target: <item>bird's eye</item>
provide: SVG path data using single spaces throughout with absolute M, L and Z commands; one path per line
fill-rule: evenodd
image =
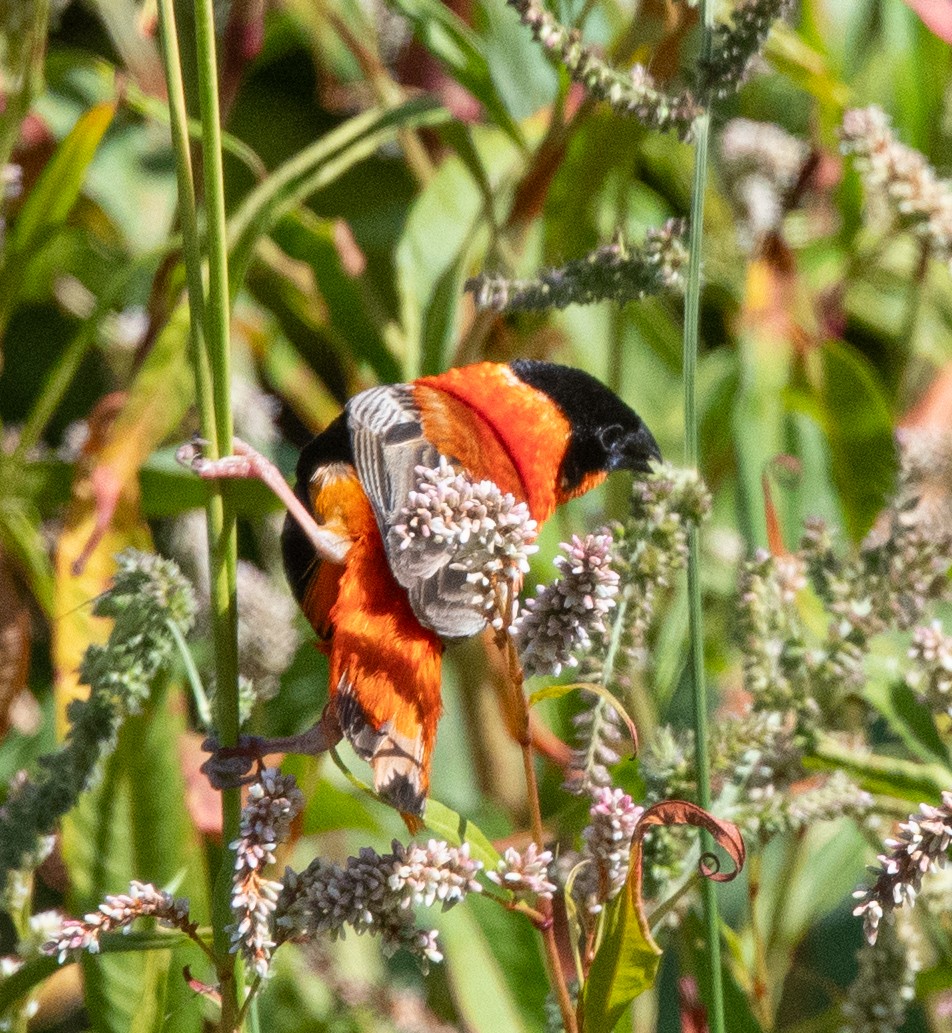
M 624 433 L 623 427 L 619 424 L 613 424 L 604 428 L 599 431 L 599 439 L 606 451 L 610 452 L 615 445 L 619 442 Z

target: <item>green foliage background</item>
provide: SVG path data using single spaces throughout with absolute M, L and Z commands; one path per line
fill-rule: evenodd
M 621 229 L 633 239 L 689 206 L 691 148 L 580 100 L 502 2 L 295 0 L 256 2 L 221 3 L 227 194 L 235 307 L 232 345 L 239 374 L 277 400 L 277 461 L 290 474 L 297 449 L 358 390 L 485 358 L 544 357 L 585 368 L 615 389 L 645 418 L 671 462 L 681 456 L 681 302 L 675 297 L 506 318 L 475 313 L 462 283 L 485 267 L 522 275 L 584 255 Z M 0 461 L 1 610 L 31 614 L 28 690 L 38 709 L 33 725 L 14 722 L 0 743 L 0 784 L 51 748 L 83 645 L 100 632 L 84 607 L 107 583 L 110 556 L 125 544 L 167 543 L 172 519 L 202 504 L 205 488 L 173 462 L 173 448 L 194 430 L 174 169 L 150 9 L 128 0 L 90 0 L 53 12 L 41 83 L 24 126 L 4 127 L 24 179 L 22 195 L 9 201 L 0 280 L 0 408 L 5 436 Z M 817 157 L 816 183 L 787 219 L 784 255 L 746 256 L 737 243 L 736 218 L 716 161 L 710 179 L 699 373 L 702 468 L 716 499 L 704 556 L 707 662 L 723 695 L 739 684 L 732 569 L 738 555 L 768 544 L 762 478 L 768 472 L 787 545 L 795 544 L 805 516 L 823 515 L 856 542 L 870 527 L 895 477 L 894 431 L 952 357 L 952 280 L 938 261 L 922 267 L 915 238 L 866 224 L 859 178 L 838 156 L 836 132 L 844 107 L 878 102 L 892 115 L 898 136 L 945 170 L 952 160 L 951 53 L 900 0 L 803 0 L 792 24 L 777 27 L 767 47 L 767 69 L 720 109 L 715 130 L 734 115 L 775 123 L 810 143 Z M 833 1030 L 861 934 L 848 902 L 870 852 L 854 825 L 839 823 L 773 841 L 755 862 L 756 904 L 749 877 L 724 890 L 730 1030 Z M 331 944 L 319 958 L 285 947 L 259 1007 L 260 1029 L 352 1031 L 398 1029 L 384 999 L 398 987 L 414 988 L 434 1015 L 477 1033 L 541 1031 L 545 983 L 537 937 L 526 921 L 478 899 L 439 919 L 447 961 L 425 980 L 401 956 L 385 962 L 369 937 Z M 220 844 L 190 802 L 194 764 L 180 762 L 190 712 L 179 670 L 124 732 L 98 786 L 63 830 L 63 868 L 41 881 L 37 903 L 81 913 L 134 876 L 190 896 L 195 916 L 206 911 Z M 520 760 L 496 713 L 483 647 L 471 642 L 448 652 L 433 794 L 499 840 L 527 827 Z M 205 977 L 199 954 L 182 947 L 173 953 L 112 955 L 83 961 L 83 994 L 69 978 L 44 996 L 73 1002 L 61 1029 L 198 1030 L 206 1009 L 179 977 L 183 963 Z M 317 852 L 336 858 L 402 834 L 397 817 L 357 792 L 326 763 L 288 758 L 310 802 L 293 853 L 298 868 Z M 605 0 L 586 9 L 585 36 L 623 63 L 655 52 L 656 70 L 693 59 L 694 35 L 671 39 L 668 4 Z M 675 590 L 657 631 L 650 680 L 633 703 L 643 742 L 660 723 L 688 724 L 684 587 Z M 306 637 L 276 696 L 254 712 L 254 730 L 284 734 L 308 727 L 326 698 L 325 664 Z M 636 1002 L 637 1029 L 678 1030 L 677 977 L 703 974 L 692 922 L 669 938 L 657 989 Z M 625 512 L 628 485 L 615 482 L 561 511 L 544 531 L 533 577 L 545 579 L 560 540 Z M 235 486 L 243 554 L 272 567 L 275 501 L 256 487 Z M 80 580 L 69 573 L 93 521 L 91 469 L 109 469 L 121 495 L 115 522 Z M 59 451 L 66 430 L 111 392 L 121 392 L 101 435 L 82 455 Z M 582 826 L 554 768 L 543 767 L 543 806 L 554 828 Z M 923 996 L 952 986 L 949 954 L 920 974 Z M 569 739 L 573 696 L 541 708 L 556 732 Z M 114 329 L 117 312 L 142 316 L 147 333 L 125 347 Z M 16 59 L 16 3 L 0 7 L 9 24 L 7 63 Z M 802 473 L 784 479 L 771 464 L 779 453 L 797 457 Z M 552 10 L 571 23 L 582 6 L 560 1 Z M 887 746 L 904 748 L 884 706 Z M 949 768 L 947 746 L 939 741 L 928 757 Z M 754 970 L 754 941 L 764 944 L 763 971 Z M 190 5 L 178 4 L 187 40 Z M 917 1010 L 906 1028 L 926 1029 Z

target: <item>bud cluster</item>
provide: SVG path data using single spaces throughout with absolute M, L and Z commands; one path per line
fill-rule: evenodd
M 683 221 L 671 219 L 660 229 L 650 229 L 642 246 L 628 244 L 620 237 L 610 244 L 601 246 L 585 257 L 559 268 L 544 270 L 531 279 L 507 279 L 501 276 L 484 274 L 466 281 L 466 289 L 473 292 L 478 306 L 499 311 L 562 309 L 571 304 L 589 304 L 604 300 L 612 300 L 621 304 L 665 291 L 680 291 L 683 287 L 683 276 L 687 261 Z

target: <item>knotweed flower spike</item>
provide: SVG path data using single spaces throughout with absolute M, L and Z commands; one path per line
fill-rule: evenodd
M 929 625 L 916 628 L 913 633 L 913 641 L 908 653 L 914 666 L 907 674 L 907 683 L 919 699 L 935 713 L 944 713 L 952 717 L 952 637 L 944 633 L 940 622 L 936 620 Z
M 841 1006 L 843 1021 L 838 1033 L 898 1033 L 904 1027 L 908 1006 L 915 996 L 915 978 L 922 964 L 915 946 L 915 935 L 907 922 L 894 922 L 881 928 L 880 936 L 875 946 L 867 943 L 857 951 L 858 974 L 849 988 Z
M 94 912 L 87 914 L 84 919 L 66 919 L 44 947 L 44 953 L 57 956 L 61 964 L 69 956 L 84 950 L 94 954 L 100 951 L 102 934 L 126 929 L 139 917 L 155 917 L 161 925 L 189 932 L 195 931 L 189 917 L 189 905 L 186 899 L 176 898 L 152 885 L 133 881 L 127 894 L 108 895 Z
M 277 901 L 277 939 L 306 938 L 327 934 L 333 939 L 344 937 L 347 926 L 358 932 L 379 936 L 388 955 L 402 947 L 413 955 L 425 971 L 429 963 L 442 961 L 435 931 L 417 927 L 412 906 L 440 904 L 444 912 L 471 893 L 480 893 L 482 888 L 475 877 L 483 863 L 470 858 L 468 844 L 456 848 L 432 839 L 425 845 L 392 843 L 392 853 L 382 855 L 370 848 L 363 848 L 342 867 L 317 857 L 301 874 L 286 869 L 282 893 Z
M 947 262 L 952 261 L 952 188 L 948 181 L 940 179 L 935 170 L 919 152 L 899 142 L 894 136 L 888 116 L 878 106 L 847 110 L 843 118 L 840 133 L 844 153 L 852 154 L 870 197 L 889 210 L 901 225 L 914 231 L 935 256 Z
M 260 977 L 269 975 L 271 955 L 274 946 L 272 917 L 283 884 L 263 877 L 262 871 L 265 866 L 275 862 L 275 849 L 287 838 L 293 820 L 303 808 L 304 799 L 293 777 L 283 775 L 276 769 L 267 767 L 249 788 L 247 802 L 242 811 L 240 825 L 240 838 L 230 845 L 235 851 L 235 871 L 232 901 L 233 925 L 229 928 L 233 951 L 240 951 L 245 960 Z
M 527 599 L 511 629 L 526 675 L 558 675 L 564 668 L 578 665 L 578 654 L 592 647 L 593 640 L 601 640 L 607 631 L 605 621 L 614 606 L 619 587 L 619 574 L 610 566 L 613 538 L 605 532 L 581 537 L 573 536 L 572 541 L 561 546 L 564 555 L 557 558 L 555 564 L 560 576 L 548 585 L 539 587 L 536 596 Z
M 590 823 L 582 832 L 584 847 L 581 857 L 588 864 L 583 867 L 575 885 L 576 894 L 582 901 L 590 914 L 598 914 L 605 904 L 617 895 L 625 884 L 628 875 L 631 844 L 635 829 L 644 811 L 644 807 L 635 804 L 630 796 L 619 788 L 597 787 L 592 794 L 593 802 L 590 808 Z
M 483 274 L 467 281 L 466 289 L 474 294 L 477 307 L 499 311 L 561 309 L 573 304 L 589 304 L 610 298 L 618 302 L 628 302 L 665 291 L 680 291 L 683 286 L 683 274 L 687 259 L 684 237 L 684 221 L 671 219 L 660 229 L 650 229 L 642 246 L 631 245 L 619 237 L 613 243 L 601 246 L 585 257 L 559 268 L 544 270 L 531 279 L 507 279 L 501 276 Z
M 948 860 L 947 853 L 952 840 L 952 792 L 943 792 L 940 806 L 921 804 L 919 813 L 910 815 L 908 819 L 900 824 L 897 838 L 885 840 L 886 851 L 878 856 L 880 867 L 871 869 L 877 877 L 870 887 L 857 890 L 853 895 L 859 902 L 852 913 L 863 918 L 865 934 L 871 944 L 876 942 L 879 927 L 884 915 L 904 905 L 914 903 L 925 874 L 945 865 Z
M 707 99 L 727 99 L 747 81 L 758 64 L 758 59 L 773 25 L 777 20 L 786 16 L 794 8 L 794 0 L 746 0 L 733 8 L 727 20 L 716 27 L 713 37 L 710 58 L 699 63 L 697 93 Z
M 64 748 L 43 759 L 43 773 L 34 780 L 27 780 L 12 791 L 0 809 L 0 890 L 9 871 L 19 869 L 36 850 L 40 839 L 53 833 L 59 821 L 96 777 L 101 759 L 113 748 L 122 720 L 141 709 L 156 676 L 171 660 L 177 648 L 172 626 L 184 637 L 192 626 L 195 610 L 194 593 L 173 562 L 130 549 L 119 555 L 113 587 L 96 601 L 93 614 L 114 619 L 107 644 L 88 646 L 80 670 L 81 681 L 90 686 L 89 698 L 71 703 L 68 712 L 71 723 Z
M 566 69 L 574 81 L 581 83 L 592 96 L 608 102 L 617 113 L 636 118 L 644 124 L 661 130 L 672 129 L 683 138 L 689 137 L 691 125 L 702 109 L 689 91 L 671 92 L 658 88 L 645 66 L 636 65 L 627 73 L 614 69 L 598 56 L 592 48 L 583 44 L 577 32 L 565 27 L 536 0 L 508 0 L 537 41 Z
M 401 515 L 402 522 L 394 526 L 391 533 L 401 550 L 413 550 L 424 564 L 428 554 L 432 554 L 434 564 L 442 563 L 447 553 L 452 555 L 451 567 L 464 572 L 474 591 L 474 603 L 489 612 L 497 609 L 497 587 L 511 584 L 516 592 L 529 568 L 528 557 L 538 549 L 534 543 L 538 529 L 525 503 L 517 501 L 488 480 L 475 482 L 455 469 L 442 455 L 436 468 L 416 467 L 420 479 L 416 490 L 411 492 Z M 502 627 L 503 615 L 495 614 L 491 622 L 497 629 Z
M 736 118 L 726 123 L 720 138 L 720 156 L 731 197 L 738 214 L 738 239 L 745 251 L 752 252 L 767 235 L 780 229 L 787 198 L 799 179 L 809 153 L 807 145 L 775 124 Z
M 503 888 L 509 890 L 519 899 L 524 899 L 533 904 L 538 900 L 552 900 L 557 888 L 549 878 L 549 871 L 553 861 L 553 853 L 548 850 L 540 850 L 535 843 L 530 843 L 524 851 L 519 851 L 513 847 L 507 848 L 499 862 L 496 870 L 487 872 L 487 878 Z

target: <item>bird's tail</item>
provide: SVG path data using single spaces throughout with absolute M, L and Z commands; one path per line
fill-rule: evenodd
M 338 597 L 332 611 L 331 682 L 333 701 L 340 728 L 358 754 L 372 764 L 375 791 L 406 816 L 421 816 L 429 786 L 432 750 L 441 709 L 440 679 L 443 644 L 433 632 L 422 627 L 413 613 L 404 590 L 393 580 L 378 538 L 372 557 L 352 556 L 340 581 Z

